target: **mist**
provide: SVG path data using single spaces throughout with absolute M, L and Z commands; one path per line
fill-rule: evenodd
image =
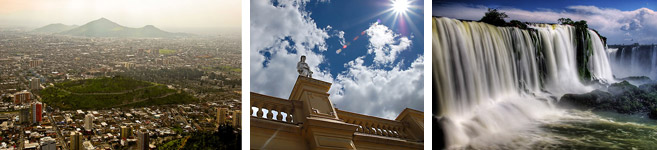
M 110 1 L 100 0 L 30 0 L 22 1 L 0 0 L 0 27 L 17 27 L 29 29 L 33 29 L 54 23 L 60 23 L 68 25 L 82 25 L 88 22 L 101 18 L 106 18 L 123 26 L 136 28 L 148 25 L 153 25 L 168 32 L 182 32 L 196 34 L 223 34 L 241 29 L 241 0 L 194 0 L 190 1 L 168 0 L 142 0 L 138 1 L 126 0 L 114 0 Z

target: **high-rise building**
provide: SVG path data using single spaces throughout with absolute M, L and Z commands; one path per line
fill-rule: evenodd
M 131 69 L 135 67 L 135 63 L 128 62 L 124 62 L 124 67 L 127 69 Z
M 28 63 L 30 63 L 29 66 L 32 67 L 36 67 L 40 66 L 43 62 L 43 60 L 41 59 L 37 59 L 39 60 L 32 60 Z
M 20 110 L 19 119 L 19 123 L 22 124 L 26 124 L 30 122 L 31 121 L 30 117 L 31 119 L 30 113 L 30 109 L 26 108 L 21 108 Z
M 55 139 L 54 139 L 50 137 L 45 137 L 40 139 L 40 144 L 41 150 L 57 150 L 56 147 L 56 143 Z
M 216 119 L 218 124 L 220 125 L 225 123 L 226 121 L 226 116 L 228 112 L 227 113 L 228 109 L 226 108 L 218 108 L 217 111 L 217 119 Z
M 14 94 L 14 100 L 13 98 L 14 103 L 18 105 L 19 104 L 21 104 L 31 102 L 31 100 L 32 94 L 30 92 L 24 91 L 20 91 L 22 92 L 18 92 Z
M 131 128 L 126 126 L 121 126 L 120 128 L 121 134 L 120 132 L 121 139 L 128 139 L 129 135 L 130 137 L 132 133 L 131 132 Z
M 93 123 L 94 117 L 93 115 L 89 113 L 89 114 L 86 115 L 84 119 L 84 127 L 86 131 L 91 131 L 93 127 Z
M 74 131 L 72 131 L 70 137 L 70 144 L 69 149 L 72 150 L 82 150 L 84 149 L 82 145 L 83 141 L 82 134 L 80 132 Z
M 39 90 L 40 88 L 40 79 L 35 77 L 34 77 L 30 79 L 30 83 L 29 86 L 31 90 Z
M 31 108 L 32 112 L 31 111 L 32 119 L 32 123 L 37 124 L 41 122 L 42 118 L 42 111 L 43 113 L 42 107 L 42 103 L 38 102 L 36 102 L 31 104 Z
M 241 112 L 240 110 L 236 110 L 233 114 L 235 114 L 231 117 L 233 117 L 232 120 L 233 118 L 232 124 L 234 128 L 240 128 L 241 126 Z
M 149 134 L 147 130 L 141 130 L 141 131 L 137 133 L 137 146 L 138 150 L 148 150 L 149 148 Z

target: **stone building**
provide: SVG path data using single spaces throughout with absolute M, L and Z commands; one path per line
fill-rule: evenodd
M 401 112 L 395 120 L 385 119 L 336 109 L 330 100 L 328 92 L 332 84 L 307 77 L 299 76 L 288 99 L 284 99 L 251 92 L 250 100 L 252 109 L 250 121 L 250 148 L 255 149 L 286 149 L 290 150 L 317 149 L 395 149 L 399 150 L 408 149 L 424 149 L 423 138 L 424 133 L 423 126 L 423 112 L 407 108 Z

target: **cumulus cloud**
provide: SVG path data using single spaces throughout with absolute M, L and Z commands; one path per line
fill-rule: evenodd
M 402 61 L 394 63 L 399 52 L 410 49 L 411 41 L 405 37 L 401 37 L 383 25 L 373 24 L 369 28 L 370 45 L 368 54 L 359 57 L 344 64 L 345 70 L 334 76 L 325 68 L 319 69 L 320 64 L 327 64 L 327 58 L 322 53 L 326 51 L 326 40 L 333 37 L 338 38 L 344 46 L 344 31 L 339 31 L 335 34 L 326 34 L 336 32 L 329 26 L 322 28 L 317 26 L 304 7 L 308 1 L 292 1 L 278 0 L 276 5 L 270 1 L 251 0 L 251 7 L 251 19 L 251 48 L 250 53 L 251 91 L 283 98 L 288 98 L 298 74 L 295 67 L 301 55 L 307 56 L 307 62 L 314 73 L 312 78 L 333 83 L 329 92 L 331 101 L 340 109 L 364 114 L 393 119 L 406 107 L 423 111 L 423 56 L 417 56 L 410 66 L 402 67 Z M 365 63 L 367 57 L 375 57 L 372 61 L 389 64 L 391 69 L 383 69 L 374 63 Z
M 423 57 L 421 56 L 414 60 L 409 68 L 401 70 L 399 64 L 391 70 L 376 69 L 376 67 L 363 65 L 365 56 L 362 56 L 344 65 L 348 69 L 346 73 L 338 75 L 336 80 L 343 88 L 331 95 L 331 99 L 336 103 L 339 108 L 366 114 L 375 114 L 376 116 L 393 119 L 405 108 L 411 108 L 419 110 L 423 110 L 423 90 L 424 83 L 423 78 L 424 72 Z
M 641 22 L 637 19 L 632 19 L 630 23 L 628 24 L 624 24 L 621 28 L 621 30 L 626 31 L 640 30 L 642 27 Z
M 306 61 L 314 73 L 313 76 L 318 79 L 326 81 L 331 81 L 333 80 L 328 71 L 320 71 L 318 67 L 320 63 L 324 62 L 325 57 L 312 50 L 326 51 L 326 45 L 325 39 L 330 38 L 325 29 L 319 28 L 314 21 L 309 17 L 310 13 L 302 10 L 307 1 L 292 1 L 280 0 L 276 6 L 271 1 L 251 0 L 251 10 L 258 10 L 251 12 L 251 22 L 250 26 L 251 34 L 251 49 L 250 58 L 251 62 L 250 66 L 251 72 L 251 90 L 254 92 L 268 94 L 273 96 L 286 98 L 289 94 L 295 82 L 297 75 L 295 66 L 302 54 L 307 57 Z
M 369 37 L 369 45 L 368 54 L 375 53 L 374 62 L 378 65 L 383 65 L 392 63 L 396 60 L 397 56 L 401 51 L 406 50 L 410 47 L 411 41 L 407 37 L 403 37 L 399 38 L 399 34 L 395 33 L 386 26 L 377 23 L 373 23 L 365 32 Z
M 590 28 L 595 29 L 608 38 L 608 44 L 630 44 L 636 42 L 646 44 L 657 43 L 657 28 L 653 28 L 657 25 L 657 13 L 651 9 L 645 8 L 641 8 L 634 10 L 626 11 L 610 8 L 601 8 L 594 6 L 584 6 L 578 5 L 576 6 L 569 6 L 561 10 L 543 9 L 531 11 L 509 7 L 501 7 L 498 10 L 506 13 L 509 17 L 506 21 L 515 20 L 519 20 L 525 22 L 548 23 L 557 23 L 558 18 L 570 18 L 573 20 L 586 20 Z M 442 16 L 461 19 L 474 20 L 479 20 L 488 9 L 484 6 L 478 6 L 459 4 L 448 4 L 448 5 L 433 6 L 433 16 Z

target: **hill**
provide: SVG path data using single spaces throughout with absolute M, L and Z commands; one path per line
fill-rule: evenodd
M 40 28 L 34 29 L 33 32 L 44 33 L 57 33 L 73 29 L 74 28 L 80 27 L 76 25 L 66 25 L 59 23 L 55 24 L 50 24 Z
M 164 85 L 136 80 L 130 78 L 120 77 L 114 77 L 110 78 L 101 78 L 60 82 L 41 91 L 41 95 L 43 102 L 55 108 L 59 108 L 65 110 L 88 109 L 102 109 L 120 107 L 139 107 L 155 105 L 175 104 L 188 103 L 197 101 L 198 100 L 186 93 L 171 89 Z
M 152 25 L 148 25 L 141 28 L 134 28 L 126 27 L 116 23 L 104 18 L 100 18 L 102 19 L 95 20 L 81 26 L 66 31 L 60 32 L 60 34 L 67 35 L 77 36 L 96 37 L 169 37 L 184 36 L 188 36 L 188 34 L 180 33 L 173 33 L 164 31 Z

